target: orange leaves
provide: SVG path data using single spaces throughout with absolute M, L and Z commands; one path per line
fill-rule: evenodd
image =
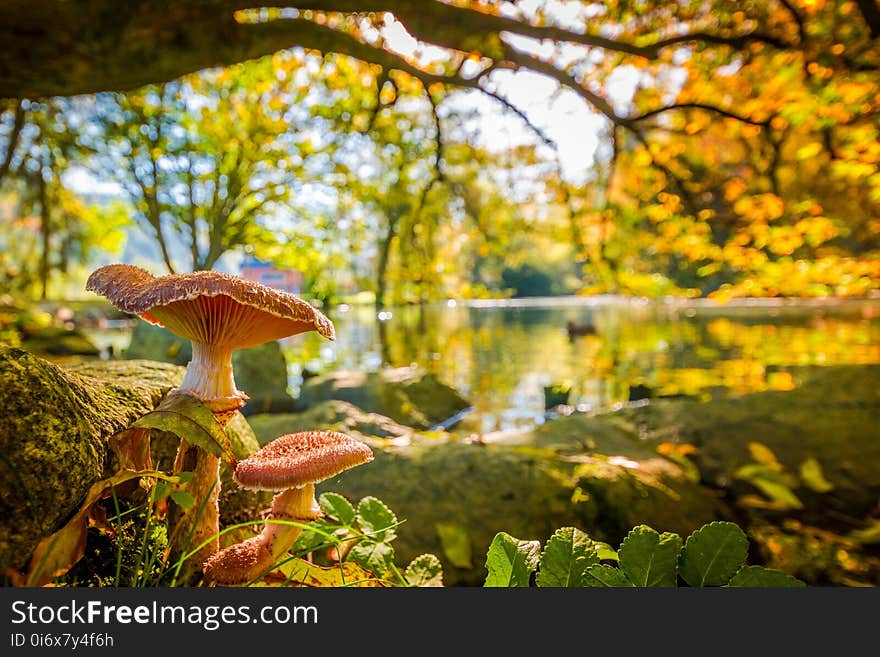
M 734 203 L 733 208 L 737 214 L 753 222 L 766 222 L 776 220 L 783 216 L 785 209 L 785 203 L 780 197 L 773 194 L 768 193 L 752 196 L 747 196 L 741 197 Z

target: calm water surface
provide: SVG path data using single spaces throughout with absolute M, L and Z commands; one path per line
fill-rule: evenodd
M 327 312 L 337 327 L 337 340 L 331 343 L 309 334 L 282 341 L 289 361 L 289 383 L 292 394 L 297 395 L 304 371 L 325 372 L 337 369 L 377 370 L 384 365 L 425 367 L 471 400 L 475 409 L 458 428 L 476 431 L 523 428 L 545 421 L 545 386 L 560 384 L 570 387 L 569 406 L 585 411 L 611 407 L 648 388 L 653 395 L 682 395 L 705 398 L 771 389 L 784 390 L 793 388 L 792 370 L 800 366 L 880 363 L 880 299 L 832 301 L 749 301 L 719 306 L 711 302 L 645 301 L 602 298 L 562 298 L 437 304 L 393 309 L 379 318 L 372 307 L 335 308 Z M 570 322 L 580 329 L 570 336 L 567 326 Z
M 323 373 L 338 369 L 376 371 L 385 366 L 421 366 L 457 389 L 473 403 L 473 409 L 456 430 L 484 432 L 529 427 L 545 421 L 545 386 L 559 384 L 570 387 L 569 406 L 584 411 L 613 407 L 647 388 L 654 395 L 707 398 L 772 389 L 785 390 L 793 388 L 792 370 L 802 366 L 880 363 L 880 300 L 798 301 L 755 300 L 719 306 L 711 302 L 650 301 L 600 297 L 566 297 L 560 298 L 448 303 L 398 308 L 379 316 L 372 306 L 336 307 L 327 312 L 336 325 L 337 341 L 328 342 L 313 332 L 281 341 L 288 360 L 289 390 L 296 397 L 306 372 Z M 118 352 L 128 346 L 128 332 L 104 331 L 91 334 L 101 349 L 112 344 Z M 581 330 L 570 336 L 567 327 L 569 321 Z

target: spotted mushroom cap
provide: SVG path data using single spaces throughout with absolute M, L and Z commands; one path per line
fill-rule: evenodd
M 136 314 L 148 322 L 166 327 L 180 337 L 200 342 L 237 348 L 248 347 L 313 330 L 330 339 L 336 339 L 333 323 L 318 310 L 305 301 L 293 295 L 244 278 L 216 271 L 201 271 L 156 277 L 144 270 L 131 265 L 115 264 L 102 267 L 93 272 L 87 281 L 86 289 L 103 295 L 122 311 Z
M 373 460 L 372 451 L 367 445 L 344 434 L 332 431 L 309 431 L 280 436 L 243 461 L 238 462 L 234 474 L 235 481 L 245 489 L 279 491 L 316 483 L 334 476 L 350 468 Z

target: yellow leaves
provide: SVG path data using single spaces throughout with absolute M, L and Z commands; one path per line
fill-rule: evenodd
M 778 219 L 783 216 L 785 209 L 785 203 L 780 197 L 774 194 L 766 193 L 753 196 L 739 198 L 734 204 L 733 208 L 736 213 L 745 218 L 751 221 L 760 222 L 772 221 Z
M 635 155 L 633 159 L 634 164 L 639 167 L 647 167 L 651 165 L 653 160 L 652 159 L 651 154 L 644 150 L 639 150 Z
M 815 141 L 807 144 L 799 148 L 796 152 L 796 157 L 800 160 L 808 160 L 813 158 L 819 154 L 822 151 L 823 147 L 820 142 Z
M 334 566 L 326 567 L 319 566 L 303 559 L 297 558 L 285 562 L 277 569 L 263 578 L 262 583 L 267 585 L 297 587 L 381 587 L 386 586 L 376 576 L 357 564 L 349 561 L 341 562 Z

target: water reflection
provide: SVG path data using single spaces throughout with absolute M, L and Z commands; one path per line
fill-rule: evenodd
M 480 431 L 529 427 L 545 419 L 545 386 L 562 383 L 570 387 L 569 403 L 583 410 L 605 408 L 643 395 L 711 397 L 771 389 L 786 390 L 794 385 L 789 369 L 806 365 L 861 364 L 880 363 L 880 300 L 818 302 L 760 302 L 719 308 L 711 304 L 566 298 L 541 300 L 442 304 L 396 308 L 380 319 L 372 307 L 347 307 L 328 311 L 337 328 L 337 342 L 329 343 L 314 335 L 297 336 L 283 342 L 289 361 L 291 393 L 296 395 L 305 375 L 339 369 L 377 370 L 384 365 L 424 367 L 471 399 L 475 409 L 465 428 Z M 569 332 L 569 324 L 593 327 L 595 331 Z

